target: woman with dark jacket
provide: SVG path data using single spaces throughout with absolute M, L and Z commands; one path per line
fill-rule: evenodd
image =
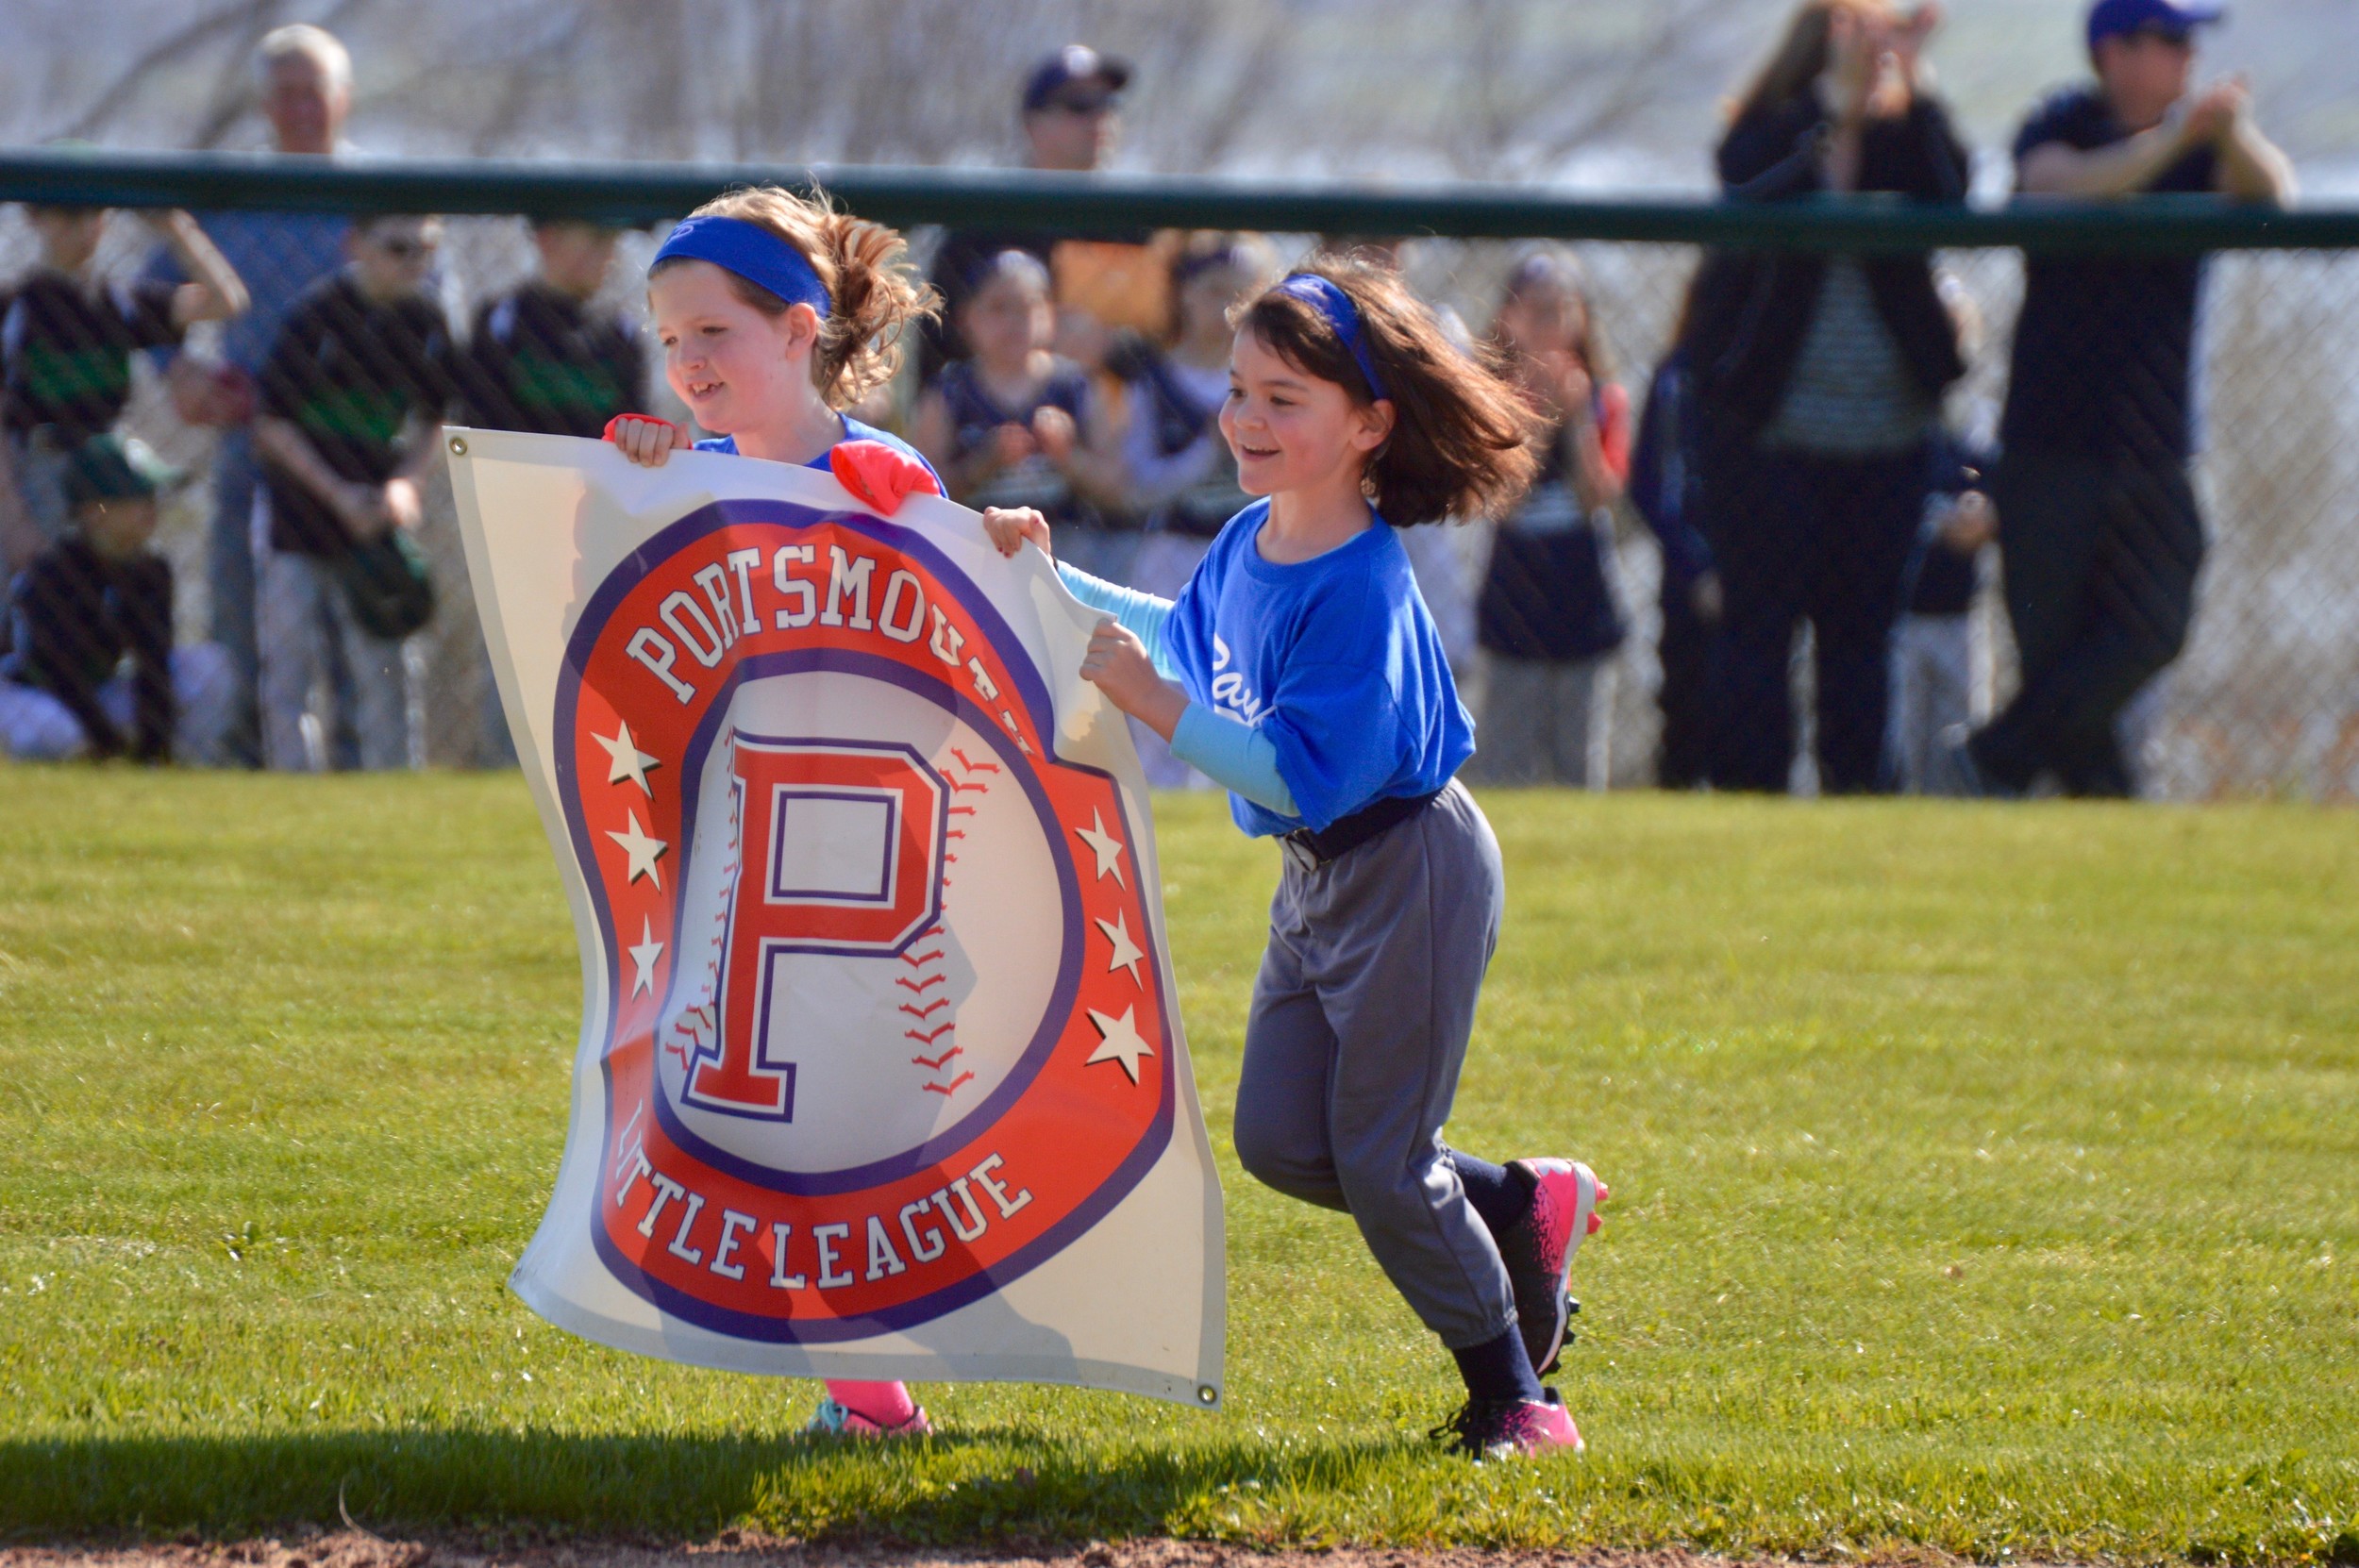
M 1855 256 L 1790 251 L 1712 255 L 1698 276 L 1688 346 L 1704 428 L 1705 485 L 1725 602 L 1715 783 L 1723 788 L 1776 792 L 1787 787 L 1795 741 L 1787 681 L 1793 636 L 1804 619 L 1815 631 L 1817 772 L 1828 793 L 1876 789 L 1885 726 L 1889 641 L 1906 562 L 1927 494 L 1926 449 L 1946 390 L 1965 370 L 1927 252 Z M 1725 195 L 1735 202 L 1799 200 L 1829 192 L 1884 192 L 1927 201 L 1960 202 L 1967 192 L 1967 155 L 1920 77 L 1918 56 L 1939 15 L 1932 4 L 1903 14 L 1886 0 L 1804 0 L 1779 48 L 1741 103 L 1716 157 Z

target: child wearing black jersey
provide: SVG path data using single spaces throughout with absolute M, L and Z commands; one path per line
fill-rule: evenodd
M 17 579 L 10 594 L 8 642 L 0 647 L 0 748 L 20 761 L 126 756 L 143 762 L 216 760 L 231 712 L 233 685 L 226 656 L 214 644 L 174 647 L 174 584 L 171 567 L 152 550 L 159 488 L 169 476 L 139 444 L 100 433 L 68 455 L 61 481 L 72 522 L 67 535 L 42 550 Z
M 244 311 L 249 295 L 238 275 L 187 211 L 171 210 L 156 221 L 190 282 L 177 284 L 151 278 L 125 284 L 99 276 L 94 266 L 109 214 L 104 208 L 34 207 L 26 212 L 40 243 L 40 261 L 0 300 L 0 414 L 17 490 L 13 506 L 0 506 L 0 552 L 8 570 L 21 570 L 42 548 L 65 537 L 69 519 L 63 481 L 72 457 L 90 438 L 114 430 L 131 395 L 133 355 L 143 349 L 176 345 L 196 322 L 227 319 Z
M 410 734 L 402 639 L 423 620 L 402 605 L 431 609 L 421 558 L 408 540 L 424 522 L 419 480 L 434 459 L 434 435 L 455 391 L 447 320 L 424 287 L 442 236 L 438 219 L 387 215 L 357 225 L 348 242 L 350 265 L 307 291 L 288 314 L 262 371 L 255 443 L 263 472 L 253 521 L 259 563 L 258 619 L 264 759 L 271 768 L 317 771 L 326 766 L 330 720 L 348 720 L 362 769 L 399 768 L 410 760 Z M 344 716 L 315 710 L 315 700 L 333 702 L 339 665 L 353 710 Z
M 613 418 L 644 405 L 647 360 L 639 332 L 619 311 L 596 302 L 613 261 L 618 233 L 612 228 L 571 219 L 542 219 L 531 225 L 540 265 L 535 275 L 480 308 L 460 363 L 465 422 L 480 426 L 598 439 Z

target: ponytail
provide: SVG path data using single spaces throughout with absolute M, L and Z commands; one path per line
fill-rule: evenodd
M 1545 422 L 1518 388 L 1502 374 L 1497 348 L 1486 344 L 1464 350 L 1452 342 L 1433 314 L 1392 271 L 1352 259 L 1322 254 L 1297 270 L 1327 279 L 1347 293 L 1359 314 L 1364 346 L 1396 416 L 1392 433 L 1367 462 L 1363 482 L 1380 514 L 1396 526 L 1500 516 L 1518 500 L 1539 473 Z M 1357 404 L 1376 401 L 1368 377 L 1331 322 L 1298 293 L 1273 287 L 1233 310 L 1231 322 L 1302 373 L 1340 385 Z
M 832 308 L 822 320 L 811 361 L 812 382 L 830 409 L 846 409 L 893 378 L 901 363 L 902 337 L 915 322 L 933 316 L 938 305 L 932 291 L 915 278 L 906 259 L 907 242 L 895 229 L 840 211 L 823 191 L 809 199 L 774 185 L 731 191 L 699 207 L 692 216 L 723 216 L 755 224 L 772 231 L 804 257 L 828 293 Z M 790 303 L 731 272 L 728 281 L 741 300 L 770 316 L 783 315 Z

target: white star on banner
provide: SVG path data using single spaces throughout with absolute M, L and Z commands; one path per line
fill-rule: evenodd
M 1120 859 L 1125 845 L 1105 829 L 1101 811 L 1094 808 L 1092 827 L 1075 829 L 1076 833 L 1090 848 L 1096 859 L 1096 877 L 1101 879 L 1111 872 L 1119 885 L 1128 888 Z
M 645 776 L 647 769 L 660 765 L 660 759 L 638 751 L 627 724 L 618 720 L 618 731 L 612 738 L 593 734 L 593 739 L 610 755 L 611 766 L 607 782 L 613 784 L 628 781 L 636 783 L 650 799 L 652 792 Z
M 646 835 L 636 818 L 635 810 L 627 813 L 628 832 L 608 831 L 607 836 L 627 853 L 628 860 L 627 883 L 634 882 L 644 876 L 651 879 L 660 892 L 662 885 L 656 862 L 668 846 L 666 842 Z
M 643 936 L 641 943 L 625 949 L 635 964 L 636 974 L 630 995 L 651 992 L 655 964 L 665 945 L 652 938 L 651 922 L 643 915 Z
M 1119 909 L 1113 922 L 1098 919 L 1094 922 L 1113 944 L 1108 972 L 1127 968 L 1135 985 L 1144 986 L 1137 968 L 1145 955 L 1127 929 L 1127 915 Z
M 1134 1084 L 1139 1081 L 1138 1057 L 1155 1055 L 1153 1048 L 1138 1032 L 1135 1022 L 1135 1007 L 1131 1007 L 1117 1019 L 1089 1009 L 1086 1014 L 1101 1035 L 1101 1043 L 1084 1064 L 1112 1060 L 1118 1062 Z

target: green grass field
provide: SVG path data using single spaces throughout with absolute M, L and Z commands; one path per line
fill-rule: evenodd
M 1836 1558 L 1913 1543 L 1983 1560 L 2359 1560 L 2359 817 L 2294 809 L 1970 808 L 1494 795 L 1511 873 L 1511 917 L 1452 1135 L 1477 1153 L 1578 1152 L 1614 1183 L 1611 1223 L 1576 1272 L 1586 1308 L 1561 1382 L 1592 1443 L 1586 1459 L 1479 1467 L 1439 1453 L 1422 1433 L 1453 1405 L 1454 1379 L 1342 1220 L 1247 1185 L 1225 1149 L 1244 1010 L 1275 859 L 1198 798 L 1161 808 L 1173 945 L 1230 1209 L 1230 1408 L 1221 1415 L 1034 1387 L 922 1387 L 948 1436 L 884 1450 L 811 1444 L 795 1435 L 816 1389 L 681 1369 L 594 1348 L 542 1325 L 502 1288 L 554 1180 L 579 994 L 573 941 L 543 836 L 512 776 L 303 780 L 14 769 L 0 788 L 0 1533 L 237 1532 L 352 1513 L 377 1529 L 511 1527 L 699 1538 L 731 1526 L 948 1543 L 1180 1533 L 1252 1542 L 1691 1545 Z

